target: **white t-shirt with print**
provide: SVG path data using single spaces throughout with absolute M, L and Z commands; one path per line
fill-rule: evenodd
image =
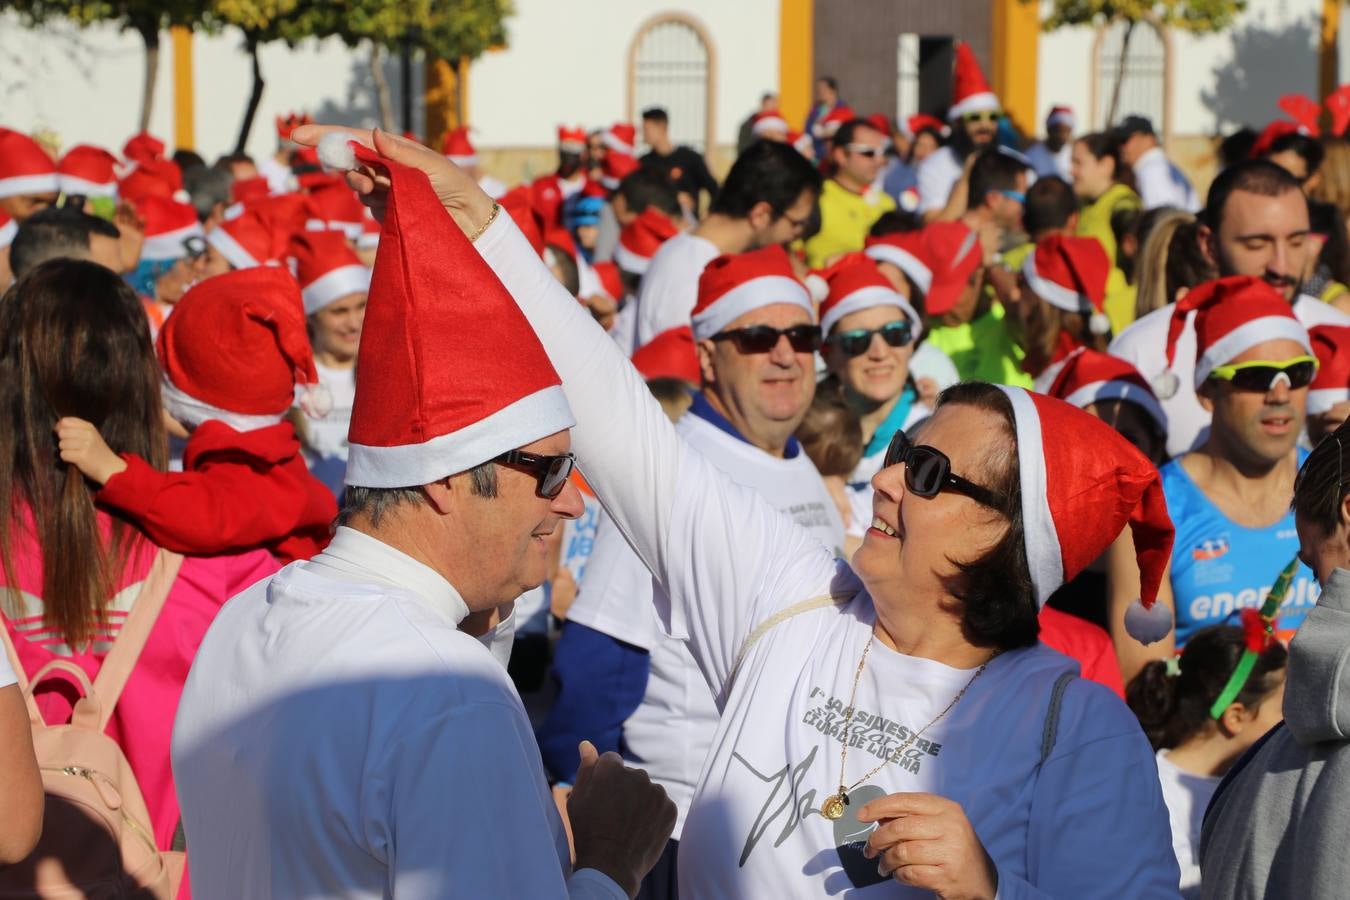
M 680 437 L 631 365 L 544 266 L 513 222 L 501 216 L 474 245 L 517 301 L 549 353 L 574 413 L 573 450 L 609 515 L 662 588 L 653 594 L 666 633 L 685 641 L 722 714 L 685 826 L 679 859 L 682 896 L 812 898 L 842 893 L 877 870 L 842 858 L 836 847 L 856 845 L 862 834 L 841 832 L 817 810 L 839 783 L 840 706 L 848 703 L 858 660 L 875 627 L 872 600 L 854 573 L 815 537 L 752 490 L 737 484 Z M 1040 763 L 1045 716 L 1055 681 L 1075 663 L 1039 644 L 999 656 L 952 712 L 908 748 L 903 761 L 883 765 L 866 783 L 886 791 L 935 791 L 960 804 L 998 869 L 1000 900 L 1040 898 L 1175 898 L 1178 876 L 1152 750 L 1123 701 L 1100 685 L 1075 679 L 1065 690 L 1056 743 L 1045 764 Z M 972 674 L 875 646 L 858 687 L 845 779 L 855 780 L 946 706 Z M 830 593 L 839 603 L 785 620 L 740 656 L 752 631 L 772 616 L 800 602 Z M 863 897 L 918 897 L 924 894 L 887 880 L 848 895 Z
M 1156 755 L 1158 772 L 1164 799 L 1168 809 L 1173 847 L 1180 870 L 1180 887 L 1182 896 L 1188 900 L 1200 897 L 1201 870 L 1199 860 L 1200 836 L 1206 809 L 1221 780 L 1221 776 L 1206 776 L 1189 773 L 1179 768 L 1168 760 L 1166 750 L 1159 750 Z
M 718 248 L 706 239 L 690 233 L 682 233 L 666 241 L 651 259 L 647 272 L 643 275 L 637 296 L 635 349 L 640 348 L 662 333 L 672 328 L 690 325 L 693 310 L 697 301 L 699 279 L 705 266 L 720 254 Z
M 673 837 L 679 839 L 695 786 L 712 741 L 718 716 L 711 692 L 684 643 L 662 634 L 654 609 L 652 576 L 612 523 L 607 520 L 599 528 L 593 553 L 568 619 L 649 651 L 650 672 L 643 702 L 622 728 L 630 759 L 663 786 L 680 811 Z M 800 450 L 793 458 L 777 458 L 708 422 L 692 411 L 682 416 L 675 430 L 694 448 L 738 483 L 751 488 L 837 553 L 843 544 L 844 529 L 836 507 L 810 459 Z

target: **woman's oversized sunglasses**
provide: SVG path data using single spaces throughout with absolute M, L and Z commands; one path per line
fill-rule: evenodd
M 905 481 L 907 490 L 918 496 L 932 499 L 945 489 L 964 495 L 987 507 L 1000 510 L 1007 500 L 999 493 L 976 484 L 952 473 L 950 460 L 945 454 L 933 447 L 913 444 L 902 429 L 896 432 L 889 445 L 884 458 L 884 466 L 888 467 L 901 463 L 905 464 Z
M 834 333 L 824 340 L 825 345 L 835 348 L 850 357 L 860 356 L 868 351 L 874 335 L 880 334 L 884 341 L 891 347 L 898 348 L 906 346 L 912 342 L 914 336 L 911 324 L 907 319 L 889 323 L 877 329 L 858 329 Z

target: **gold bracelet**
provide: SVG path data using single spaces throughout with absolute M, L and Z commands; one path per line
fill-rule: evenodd
M 481 227 L 469 237 L 471 243 L 475 242 L 493 223 L 501 210 L 500 204 L 494 201 L 493 208 L 489 216 Z

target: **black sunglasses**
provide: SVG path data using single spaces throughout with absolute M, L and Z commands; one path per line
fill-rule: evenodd
M 884 458 L 884 467 L 905 463 L 905 481 L 907 489 L 915 495 L 926 498 L 933 498 L 946 488 L 962 494 L 985 506 L 996 509 L 1000 508 L 1006 503 L 1002 495 L 951 473 L 951 462 L 944 453 L 930 446 L 913 444 L 902 429 L 896 432 L 889 445 Z
M 786 336 L 794 352 L 807 353 L 818 351 L 822 342 L 821 329 L 815 325 L 800 325 L 785 329 L 779 329 L 764 325 L 756 325 L 743 328 L 722 331 L 710 336 L 713 341 L 732 340 L 738 352 L 745 354 L 760 354 L 772 351 L 782 337 Z
M 561 493 L 575 467 L 575 457 L 570 453 L 559 455 L 539 455 L 519 450 L 510 450 L 493 459 L 493 462 L 522 469 L 535 476 L 538 482 L 537 495 L 545 499 L 554 499 Z
M 873 336 L 879 334 L 890 347 L 899 348 L 909 345 L 913 339 L 913 329 L 910 321 L 902 320 L 887 324 L 877 329 L 859 329 L 835 333 L 826 338 L 824 343 L 839 350 L 850 357 L 859 356 L 867 352 L 872 342 Z

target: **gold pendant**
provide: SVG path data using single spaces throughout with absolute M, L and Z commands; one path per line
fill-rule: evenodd
M 841 792 L 827 797 L 822 804 L 821 809 L 822 814 L 828 819 L 833 820 L 838 820 L 844 815 L 845 803 Z

